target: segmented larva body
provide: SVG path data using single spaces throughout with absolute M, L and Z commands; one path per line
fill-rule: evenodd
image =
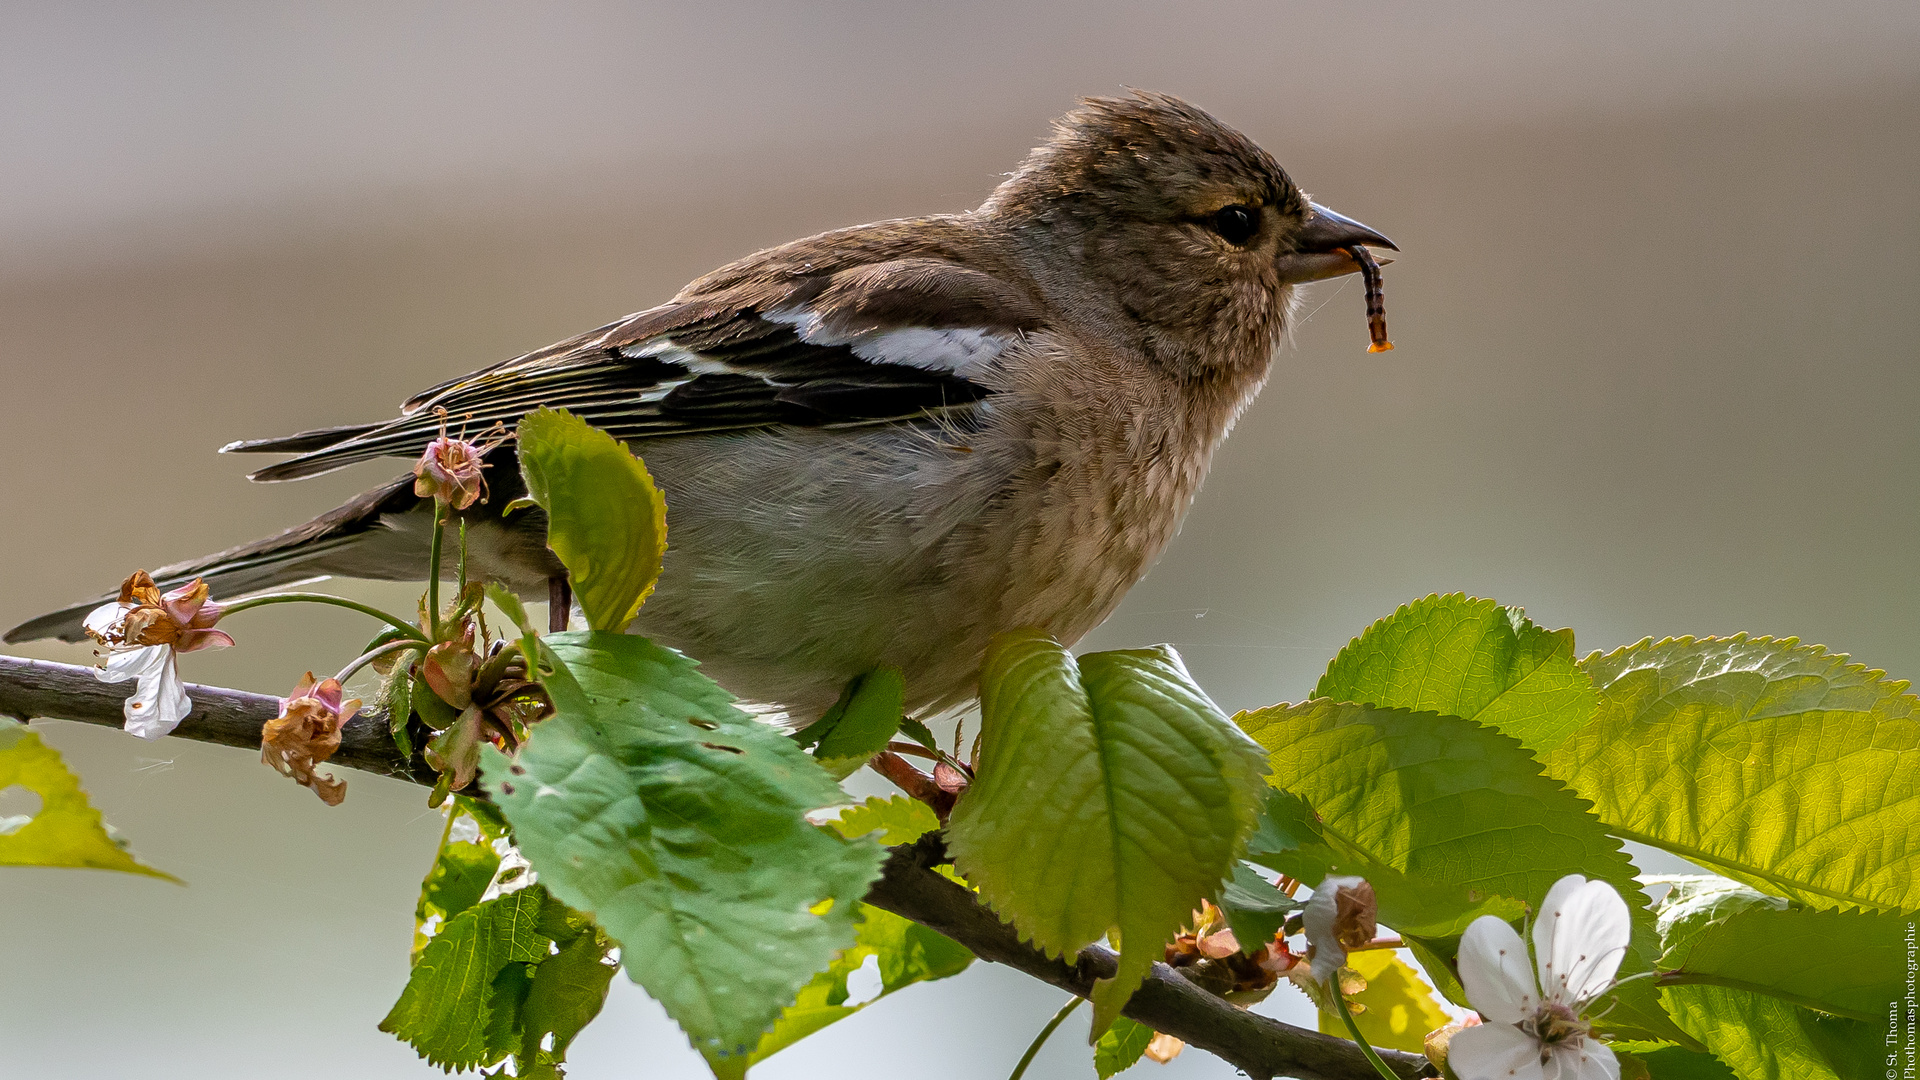
M 1392 350 L 1394 346 L 1388 338 L 1385 316 L 1381 269 L 1369 250 L 1362 246 L 1358 245 L 1345 249 L 1358 265 L 1364 283 L 1368 323 L 1371 342 L 1367 351 L 1374 353 Z

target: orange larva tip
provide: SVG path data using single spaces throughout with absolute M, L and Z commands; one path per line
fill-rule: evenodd
M 1370 344 L 1367 350 L 1370 353 L 1378 353 L 1393 350 L 1395 347 L 1391 341 L 1384 341 Z

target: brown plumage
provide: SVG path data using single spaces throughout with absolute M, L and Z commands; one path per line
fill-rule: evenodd
M 1381 235 L 1310 202 L 1267 152 L 1197 108 L 1162 94 L 1085 101 L 976 212 L 882 222 L 815 236 L 755 254 L 695 280 L 669 303 L 422 392 L 392 421 L 235 444 L 228 450 L 296 454 L 253 475 L 288 480 L 378 457 L 414 457 L 438 431 L 438 408 L 475 430 L 545 405 L 569 409 L 630 442 L 668 497 L 670 545 L 661 582 L 635 629 L 700 659 L 723 686 L 806 718 L 827 705 L 849 678 L 882 661 L 902 666 L 914 707 L 932 709 L 968 698 L 984 644 L 997 631 L 1031 624 L 1070 644 L 1103 619 L 1170 540 L 1206 473 L 1213 451 L 1264 382 L 1298 283 L 1353 272 L 1355 245 L 1393 246 Z M 155 573 L 162 582 L 204 574 L 222 596 L 325 573 L 405 580 L 423 576 L 429 519 L 399 481 L 283 535 Z M 492 500 L 469 512 L 473 567 L 540 598 L 554 564 L 537 510 L 501 519 L 498 508 L 516 495 L 510 445 L 496 452 Z M 7 640 L 75 633 L 86 604 L 18 626 Z

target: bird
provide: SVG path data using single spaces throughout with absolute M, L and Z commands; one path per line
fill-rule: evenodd
M 291 481 L 382 457 L 416 458 L 450 418 L 468 429 L 507 425 L 540 406 L 569 410 L 628 444 L 665 492 L 669 544 L 657 586 L 631 630 L 690 656 L 731 693 L 805 721 L 824 713 L 851 679 L 886 663 L 903 672 L 909 711 L 928 716 L 972 699 L 986 647 L 1003 630 L 1036 627 L 1069 647 L 1105 619 L 1173 539 L 1224 439 L 1267 380 L 1302 283 L 1356 272 L 1365 248 L 1399 249 L 1382 234 L 1311 200 L 1265 149 L 1205 111 L 1171 95 L 1133 89 L 1124 96 L 1082 99 L 974 211 L 883 221 L 824 233 L 757 252 L 696 279 L 670 300 L 578 336 L 420 391 L 392 419 L 228 444 L 223 452 L 292 454 L 251 474 L 254 481 Z M 221 598 L 323 577 L 424 580 L 434 509 L 405 475 L 280 534 L 153 572 L 162 589 L 202 577 Z M 562 568 L 546 545 L 542 510 L 509 506 L 522 491 L 509 440 L 490 454 L 491 498 L 465 511 L 469 572 L 539 599 Z M 82 620 L 98 599 L 21 623 L 5 640 L 82 639 Z

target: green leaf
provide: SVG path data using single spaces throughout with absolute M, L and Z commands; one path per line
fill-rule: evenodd
M 630 623 L 658 577 L 666 544 L 666 509 L 664 499 L 642 463 L 621 442 L 566 412 L 542 408 L 524 416 L 518 424 L 518 456 L 529 494 L 548 514 L 548 545 L 568 570 L 571 583 L 592 630 L 622 631 Z
M 1734 1073 L 1722 1062 L 1711 1054 L 1690 1050 L 1674 1044 L 1662 1044 L 1644 1049 L 1620 1050 L 1616 1043 L 1616 1052 L 1622 1054 L 1623 1078 L 1627 1075 L 1625 1054 L 1630 1053 L 1645 1066 L 1649 1080 L 1737 1080 Z
M 501 860 L 492 843 L 504 835 L 504 828 L 496 828 L 493 821 L 469 810 L 477 801 L 456 795 L 434 863 L 425 877 L 417 904 L 413 952 L 416 957 L 436 932 L 456 915 L 479 903 L 499 868 Z M 460 839 L 470 831 L 474 839 Z
M 1247 859 L 1303 882 L 1318 884 L 1342 858 L 1325 840 L 1313 812 L 1298 796 L 1286 791 L 1276 789 L 1268 792 L 1261 817 L 1248 843 Z
M 484 777 L 542 883 L 569 904 L 590 913 L 621 945 L 624 967 L 687 1032 L 694 1046 L 716 1064 L 749 1052 L 803 985 L 854 940 L 856 904 L 878 872 L 883 850 L 870 839 L 851 841 L 807 823 L 804 814 L 846 799 L 838 785 L 789 739 L 733 706 L 731 696 L 698 673 L 694 662 L 636 636 L 578 631 L 545 638 L 559 666 L 545 682 L 559 712 L 536 726 L 513 760 L 488 747 L 483 756 Z
M 568 912 L 578 931 L 535 969 L 520 1007 L 516 1056 L 522 1078 L 537 1064 L 558 1067 L 573 1037 L 599 1014 L 618 966 L 611 957 L 614 942 L 583 916 Z M 542 1046 L 549 1034 L 552 1038 L 550 1045 Z
M 1735 637 L 1647 641 L 1581 662 L 1601 693 L 1595 720 L 1542 759 L 1548 771 L 1595 804 L 1595 811 L 1616 836 L 1657 846 L 1763 890 L 1819 908 L 1920 909 L 1920 701 L 1906 692 L 1908 683 L 1883 681 L 1882 674 L 1796 640 Z
M 419 954 L 405 990 L 379 1028 L 411 1044 L 427 1061 L 450 1071 L 498 1063 L 519 1046 L 511 1037 L 512 1015 L 519 1003 L 509 980 L 505 1001 L 496 995 L 496 982 L 509 965 L 538 964 L 547 958 L 552 938 L 540 932 L 541 913 L 549 897 L 537 884 L 466 910 L 448 922 Z
M 537 884 L 469 908 L 454 916 L 417 956 L 406 990 L 379 1027 L 411 1044 L 429 1062 L 450 1071 L 490 1066 L 514 1057 L 517 1076 L 559 1076 L 569 1042 L 601 1010 L 615 966 L 611 959 L 612 943 L 586 917 L 566 907 Z
M 1460 935 L 1474 918 L 1489 913 L 1511 921 L 1540 903 L 1555 880 L 1576 873 L 1606 881 L 1619 891 L 1633 912 L 1636 940 L 1622 972 L 1650 971 L 1658 950 L 1653 918 L 1629 858 L 1578 798 L 1540 771 L 1540 766 L 1514 738 L 1461 718 L 1320 700 L 1239 714 L 1235 721 L 1269 752 L 1274 784 L 1283 784 L 1305 806 L 1305 813 L 1282 800 L 1270 804 L 1268 820 L 1296 844 L 1280 858 L 1257 852 L 1248 857 L 1316 886 L 1320 879 L 1308 875 L 1322 860 L 1301 858 L 1297 853 L 1326 851 L 1334 857 L 1329 872 L 1364 876 L 1375 890 L 1381 923 L 1420 939 L 1424 947 L 1451 961 Z M 1646 980 L 1623 986 L 1608 1020 L 1609 1030 L 1677 1041 L 1685 1037 L 1666 1020 Z
M 1876 1025 L 1848 1018 L 1824 1016 L 1759 993 L 1719 986 L 1688 985 L 1664 988 L 1662 995 L 1677 1024 L 1700 1040 L 1742 1080 L 1853 1080 L 1882 1075 L 1880 1038 L 1886 1023 L 1884 1016 Z
M 1152 1028 L 1123 1016 L 1115 1019 L 1114 1023 L 1095 1043 L 1094 1061 L 1099 1080 L 1106 1080 L 1137 1063 L 1156 1034 Z
M 1171 647 L 1090 654 L 1078 660 L 1039 632 L 1023 631 L 999 636 L 988 650 L 981 681 L 981 760 L 976 780 L 954 811 L 947 834 L 956 865 L 994 909 L 1048 955 L 1068 955 L 1117 929 L 1121 947 L 1117 975 L 1094 986 L 1093 1037 L 1104 1033 L 1169 939 L 1230 873 L 1254 827 L 1264 797 L 1262 756 L 1192 681 Z
M 1452 1018 L 1434 999 L 1433 990 L 1422 981 L 1416 971 L 1387 948 L 1350 953 L 1347 965 L 1366 980 L 1366 988 L 1348 999 L 1364 1007 L 1353 1019 L 1363 1035 L 1376 1047 L 1386 1047 L 1418 1054 L 1425 1053 L 1425 1036 L 1451 1022 Z M 1350 1038 L 1345 1022 L 1336 1014 L 1318 1010 L 1318 1028 L 1324 1034 Z
M 810 981 L 748 1057 L 713 1062 L 715 1074 L 723 1079 L 744 1076 L 747 1068 L 817 1031 L 864 1008 L 898 990 L 915 983 L 951 977 L 966 969 L 975 958 L 969 950 L 932 930 L 887 911 L 862 903 L 855 945 L 841 953 L 826 970 Z M 847 978 L 866 965 L 870 957 L 875 960 L 881 979 L 881 990 L 871 1000 L 852 1005 Z
M 0 719 L 0 792 L 18 786 L 37 794 L 41 805 L 34 814 L 0 818 L 0 865 L 93 868 L 147 875 L 181 883 L 178 878 L 137 861 L 122 843 L 109 833 L 99 812 L 92 807 L 76 776 L 66 768 L 58 752 L 42 742 L 38 734 L 13 721 Z
M 1216 902 L 1228 919 L 1231 928 L 1243 951 L 1250 953 L 1270 942 L 1289 916 L 1303 907 L 1303 903 L 1286 895 L 1245 864 L 1235 865 L 1231 878 L 1221 889 Z
M 805 736 L 818 740 L 814 755 L 837 777 L 844 777 L 884 750 L 902 723 L 905 693 L 904 679 L 899 667 L 883 665 L 852 680 L 837 701 L 820 720 L 805 730 Z
M 941 828 L 938 819 L 930 807 L 903 794 L 889 797 L 871 797 L 862 803 L 843 811 L 833 827 L 845 837 L 851 839 L 871 834 L 883 845 L 890 847 L 913 842 L 926 833 Z
M 1764 993 L 1801 1006 L 1868 1021 L 1884 1017 L 1887 1003 L 1900 996 L 1906 974 L 1904 944 L 1908 920 L 1884 913 L 1813 911 L 1791 908 L 1787 902 L 1716 877 L 1680 879 L 1658 910 L 1663 946 L 1661 984 L 1710 984 Z
M 1394 614 L 1375 623 L 1335 657 L 1313 696 L 1473 719 L 1511 735 L 1536 752 L 1556 745 L 1591 719 L 1596 698 L 1590 678 L 1574 665 L 1574 633 L 1569 629 L 1547 631 L 1527 619 L 1521 609 L 1458 594 L 1430 596 L 1399 608 Z

